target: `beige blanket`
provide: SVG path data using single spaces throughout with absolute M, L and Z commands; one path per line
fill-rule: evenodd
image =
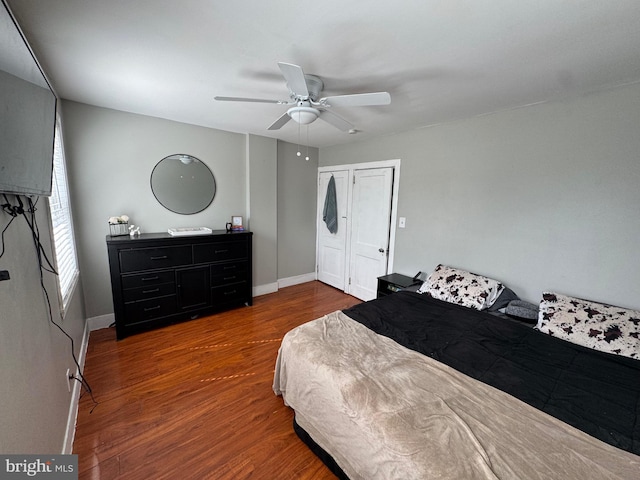
M 322 448 L 332 455 L 338 464 L 352 480 L 395 479 L 443 479 L 460 480 L 483 479 L 550 479 L 569 480 L 640 479 L 640 457 L 608 445 L 496 389 L 464 375 L 445 365 L 399 345 L 388 338 L 378 335 L 340 312 L 334 313 L 295 328 L 284 337 L 277 359 L 273 388 L 296 413 L 296 420 Z

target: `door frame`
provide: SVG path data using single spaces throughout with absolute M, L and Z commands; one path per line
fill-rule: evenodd
M 400 175 L 401 159 L 392 159 L 388 160 L 336 165 L 318 167 L 317 181 L 316 185 L 319 185 L 320 179 L 320 173 L 325 172 L 340 171 L 348 170 L 347 218 L 347 228 L 345 269 L 344 273 L 345 281 L 345 293 L 350 293 L 350 285 L 348 280 L 351 256 L 351 209 L 353 197 L 353 179 L 355 170 L 360 170 L 390 167 L 393 169 L 393 174 L 390 222 L 390 228 L 389 249 L 387 265 L 387 274 L 393 271 L 395 251 L 395 242 L 397 223 L 398 198 Z M 319 261 L 318 257 L 319 251 L 318 230 L 316 233 L 316 270 L 315 275 L 317 279 Z M 318 196 L 318 192 L 316 192 L 316 199 Z M 316 220 L 316 229 L 318 224 Z

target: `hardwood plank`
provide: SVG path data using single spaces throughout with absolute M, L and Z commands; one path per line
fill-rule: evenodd
M 319 480 L 335 478 L 297 437 L 292 428 L 293 412 L 271 391 L 275 361 L 282 337 L 289 329 L 328 313 L 360 303 L 357 299 L 319 282 L 309 282 L 255 298 L 254 305 L 132 336 L 116 342 L 114 328 L 91 332 L 84 371 L 98 405 L 85 393 L 80 400 L 74 448 L 79 457 L 79 479 L 148 479 L 153 478 L 210 479 L 286 479 Z

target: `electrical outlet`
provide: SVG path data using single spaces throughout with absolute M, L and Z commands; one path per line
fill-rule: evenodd
M 71 380 L 73 377 L 71 373 L 70 369 L 67 369 L 66 374 L 66 380 L 69 393 L 70 391 L 71 393 Z

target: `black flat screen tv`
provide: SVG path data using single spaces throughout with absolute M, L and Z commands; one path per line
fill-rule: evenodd
M 6 3 L 2 0 L 0 11 L 0 192 L 21 195 L 51 196 L 55 123 L 56 117 L 56 98 L 31 51 Z

